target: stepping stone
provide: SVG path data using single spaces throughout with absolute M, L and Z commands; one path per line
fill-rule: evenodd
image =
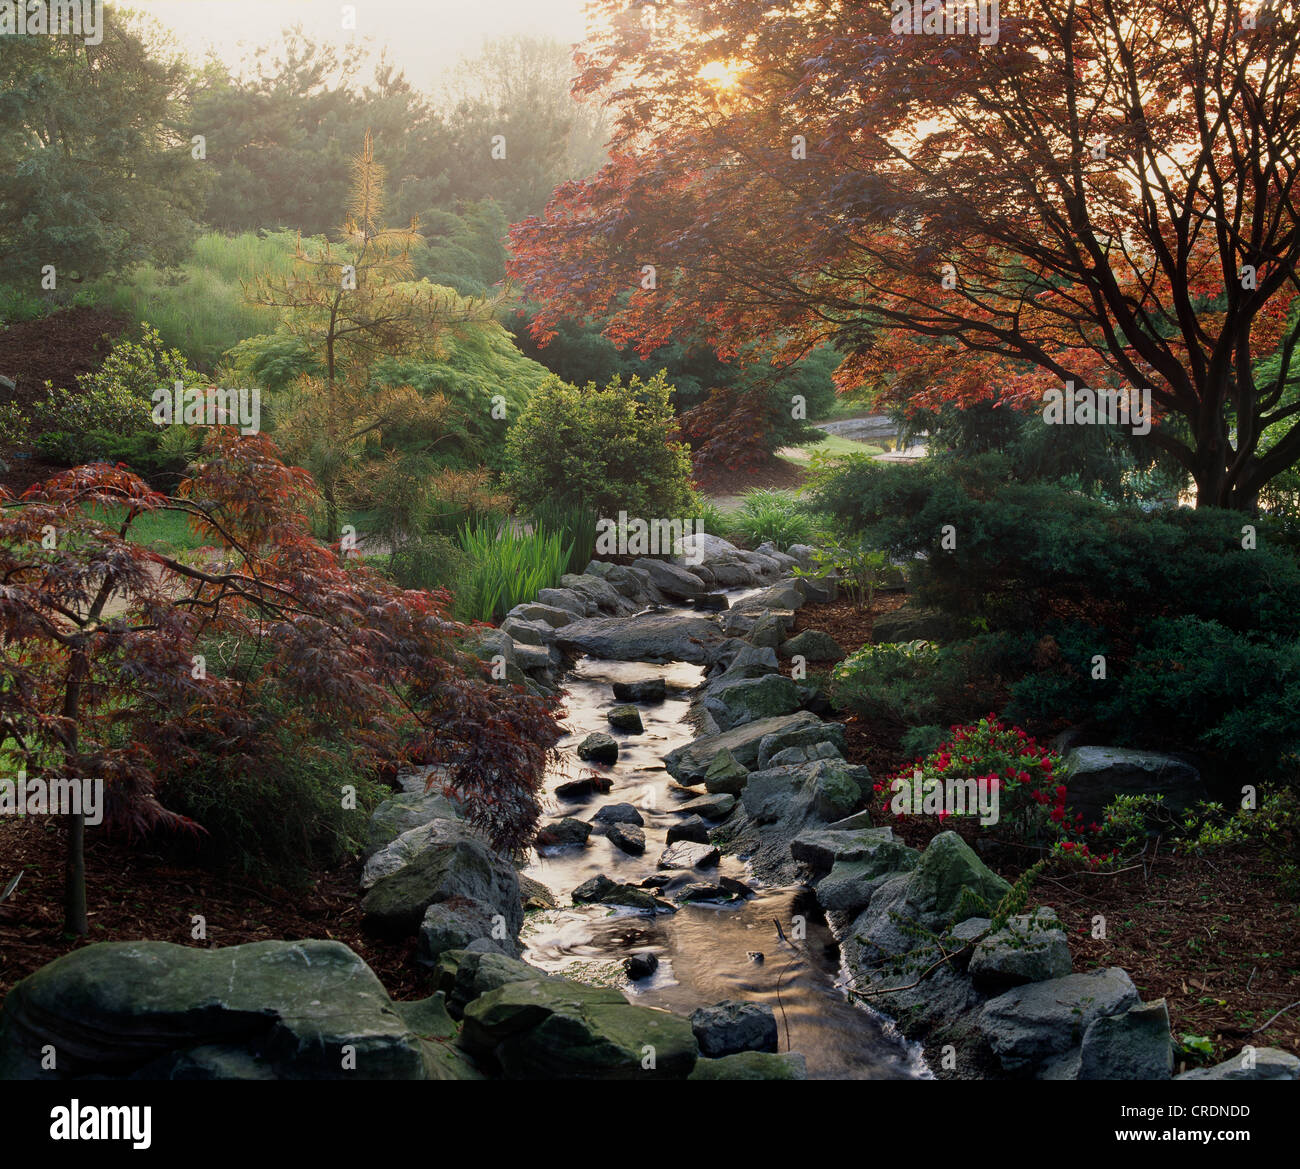
M 619 823 L 643 826 L 645 821 L 638 809 L 630 803 L 606 804 L 592 817 L 594 822 L 600 824 L 610 824 Z
M 643 734 L 644 728 L 641 717 L 635 706 L 629 705 L 621 705 L 612 708 L 608 711 L 607 718 L 610 724 L 615 729 L 627 733 Z
M 666 842 L 670 845 L 680 840 L 704 844 L 709 842 L 708 832 L 709 828 L 707 823 L 698 815 L 691 815 L 669 828 L 667 832 Z
M 664 701 L 666 697 L 666 685 L 662 677 L 643 681 L 630 683 L 616 682 L 612 685 L 615 699 L 621 702 L 636 702 L 651 703 Z
M 572 817 L 566 817 L 544 825 L 537 834 L 536 843 L 540 846 L 558 846 L 581 845 L 586 843 L 592 831 L 591 826 L 583 821 Z
M 633 955 L 623 960 L 623 968 L 629 979 L 635 981 L 639 981 L 649 977 L 657 970 L 659 964 L 657 956 L 652 951 Z

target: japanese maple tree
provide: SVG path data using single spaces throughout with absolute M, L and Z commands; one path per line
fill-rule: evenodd
M 164 777 L 197 762 L 214 745 L 269 787 L 277 783 L 276 727 L 263 717 L 271 699 L 289 699 L 303 739 L 342 733 L 375 768 L 410 761 L 445 764 L 446 789 L 464 802 L 467 817 L 505 851 L 528 844 L 539 816 L 539 785 L 559 734 L 556 706 L 497 681 L 462 645 L 467 629 L 445 617 L 449 599 L 443 592 L 405 591 L 312 537 L 303 509 L 316 497 L 308 472 L 285 465 L 269 438 L 221 429 L 211 431 L 200 462 L 173 498 L 161 495 L 128 470 L 103 464 L 77 467 L 32 488 L 0 510 L 0 729 L 7 753 L 34 775 L 103 780 L 106 826 L 137 835 L 162 826 L 202 829 L 162 806 L 155 793 Z M 183 512 L 211 548 L 185 559 L 160 553 L 132 538 L 139 517 L 167 510 Z M 66 929 L 73 934 L 87 931 L 83 814 L 68 814 Z M 255 651 L 214 656 L 205 651 L 217 641 Z
M 597 0 L 590 37 L 578 55 L 577 92 L 605 94 L 618 114 L 609 164 L 589 180 L 561 185 L 544 215 L 514 227 L 512 273 L 544 308 L 533 328 L 542 338 L 565 316 L 607 321 L 609 336 L 647 352 L 702 324 L 720 355 L 740 355 L 751 339 L 787 358 L 829 339 L 845 354 L 840 383 L 876 386 L 887 400 L 916 405 L 993 399 L 1038 410 L 1048 389 L 1076 386 L 1149 391 L 1161 421 L 1149 437 L 1187 468 L 1202 504 L 1250 509 L 1266 482 L 1300 458 L 1300 404 L 1290 363 L 1300 332 L 1295 265 L 1300 249 L 1294 186 L 1300 161 L 1300 23 L 1293 4 L 1216 0 L 1003 0 L 997 39 L 896 31 L 890 3 L 817 0 L 778 6 L 767 0 L 702 0 L 689 6 Z

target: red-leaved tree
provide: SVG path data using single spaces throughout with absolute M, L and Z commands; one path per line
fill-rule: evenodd
M 1300 399 L 1289 367 L 1300 332 L 1296 182 L 1300 169 L 1300 25 L 1295 4 L 1232 0 L 1002 0 L 997 40 L 900 23 L 919 6 L 825 0 L 778 6 L 767 0 L 708 0 L 672 6 L 598 0 L 575 88 L 607 95 L 618 113 L 610 163 L 591 179 L 560 186 L 545 214 L 514 227 L 512 273 L 544 308 L 533 327 L 540 338 L 564 315 L 606 321 L 611 338 L 649 351 L 703 325 L 721 355 L 739 354 L 752 339 L 787 357 L 829 338 L 846 354 L 842 384 L 870 383 L 904 404 L 1001 400 L 1041 409 L 1046 390 L 1077 386 L 1149 391 L 1162 421 L 1151 437 L 1193 476 L 1201 504 L 1252 508 L 1263 485 L 1300 458 Z
M 540 810 L 539 786 L 560 734 L 555 705 L 492 680 L 486 667 L 462 648 L 466 628 L 446 618 L 446 593 L 402 590 L 312 537 L 303 510 L 317 495 L 309 474 L 284 464 L 270 439 L 220 428 L 211 433 L 200 461 L 174 497 L 165 497 L 121 466 L 89 465 L 65 472 L 7 502 L 0 514 L 0 728 L 6 751 L 34 775 L 103 781 L 106 826 L 135 835 L 160 827 L 202 828 L 162 807 L 155 793 L 161 782 L 217 749 L 273 789 L 281 748 L 265 709 L 292 707 L 299 741 L 344 736 L 355 748 L 354 757 L 377 768 L 412 760 L 446 765 L 447 790 L 465 803 L 467 815 L 504 851 L 530 843 Z M 139 518 L 164 511 L 184 512 L 210 550 L 188 560 L 161 554 L 132 538 Z M 68 814 L 66 929 L 86 932 L 84 814 Z M 205 650 L 217 642 L 254 651 L 212 657 Z

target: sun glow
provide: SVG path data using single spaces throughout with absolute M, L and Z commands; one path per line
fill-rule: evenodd
M 702 67 L 697 76 L 720 90 L 729 90 L 736 88 L 740 82 L 743 67 L 740 62 L 728 61 L 714 61 Z

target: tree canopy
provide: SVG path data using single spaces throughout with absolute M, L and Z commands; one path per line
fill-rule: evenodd
M 894 399 L 922 405 L 991 398 L 1038 407 L 1046 391 L 1066 384 L 1149 391 L 1162 421 L 1150 436 L 1194 477 L 1200 503 L 1251 508 L 1263 486 L 1300 457 L 1291 353 L 1300 335 L 1295 264 L 1300 247 L 1294 190 L 1300 111 L 1295 73 L 1300 23 L 1244 0 L 1024 0 L 1002 16 L 996 45 L 968 36 L 895 33 L 889 5 L 819 0 L 778 8 L 763 0 L 705 0 L 692 6 L 657 6 L 653 23 L 624 0 L 601 0 L 576 89 L 609 92 L 618 114 L 608 164 L 592 179 L 560 186 L 545 214 L 514 228 L 512 272 L 544 307 L 533 328 L 543 339 L 565 315 L 609 320 L 609 336 L 651 352 L 681 330 L 703 324 L 719 354 L 737 355 L 752 337 L 785 355 L 831 339 L 846 355 L 840 379 L 873 382 Z M 1260 364 L 1280 351 L 1283 357 L 1262 377 Z

